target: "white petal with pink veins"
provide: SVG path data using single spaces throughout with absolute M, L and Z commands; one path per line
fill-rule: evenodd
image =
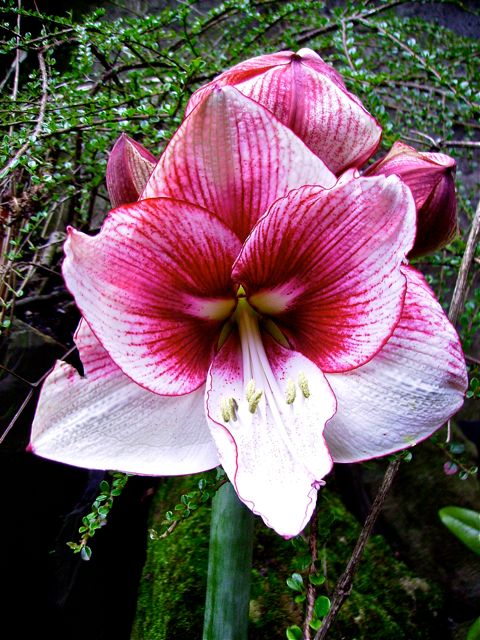
M 294 536 L 302 530 L 309 520 L 315 505 L 317 492 L 332 464 L 322 433 L 325 423 L 335 412 L 335 398 L 321 371 L 306 358 L 277 344 L 269 335 L 252 337 L 249 349 L 235 331 L 229 338 L 214 359 L 207 382 L 206 402 L 208 419 L 212 435 L 217 445 L 221 462 L 241 499 L 272 528 L 285 537 Z
M 407 295 L 401 319 L 391 338 L 379 353 L 368 364 L 343 374 L 326 374 L 337 398 L 339 410 L 326 427 L 325 436 L 335 462 L 354 462 L 380 456 L 408 447 L 429 436 L 446 422 L 462 405 L 467 385 L 466 367 L 457 334 L 420 274 L 410 268 L 406 268 L 407 282 Z
M 216 448 L 207 426 L 203 403 L 204 387 L 182 397 L 161 397 L 142 388 L 134 383 L 121 372 L 95 338 L 83 320 L 76 337 L 85 372 L 84 378 L 71 366 L 59 361 L 43 385 L 32 429 L 30 449 L 39 456 L 72 465 L 95 469 L 110 469 L 139 474 L 158 475 L 175 475 L 199 472 L 219 465 Z

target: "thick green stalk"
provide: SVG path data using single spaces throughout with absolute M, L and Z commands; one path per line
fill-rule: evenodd
M 212 509 L 206 601 L 203 635 L 203 640 L 247 640 L 253 535 L 253 514 L 239 500 L 231 484 L 227 482 L 217 492 L 212 503 Z

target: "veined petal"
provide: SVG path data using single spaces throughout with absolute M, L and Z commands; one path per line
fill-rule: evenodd
M 215 357 L 208 376 L 206 397 L 207 415 L 212 435 L 217 445 L 221 462 L 240 498 L 255 513 L 261 515 L 266 524 L 285 537 L 295 536 L 305 527 L 315 506 L 317 489 L 323 484 L 322 480 L 331 468 L 331 460 L 322 435 L 325 423 L 335 412 L 335 399 L 321 371 L 301 354 L 283 348 L 268 336 L 263 336 L 263 344 L 258 345 L 257 359 L 250 353 L 250 358 L 242 351 L 236 331 L 230 337 Z M 249 391 L 260 395 L 254 411 L 247 398 Z M 251 375 L 254 382 L 254 390 L 244 383 Z
M 400 267 L 413 242 L 415 231 L 415 207 L 410 190 L 395 175 L 388 178 L 357 178 L 328 191 L 308 186 L 296 190 L 274 203 L 249 236 L 234 267 L 233 279 L 244 286 L 250 302 L 261 314 L 272 315 L 293 348 L 310 358 L 322 371 L 338 372 L 357 367 L 372 358 L 389 338 L 400 317 L 407 283 Z
M 65 248 L 64 277 L 82 313 L 97 337 L 115 362 L 132 380 L 154 392 L 167 395 L 176 395 L 190 392 L 202 385 L 205 381 L 222 322 L 235 309 L 235 294 L 230 277 L 231 265 L 240 248 L 239 239 L 215 216 L 197 206 L 170 199 L 161 198 L 141 201 L 117 208 L 106 220 L 99 235 L 92 237 L 70 230 Z
M 462 405 L 467 385 L 466 366 L 457 334 L 421 275 L 411 268 L 404 268 L 407 279 L 407 294 L 401 318 L 391 338 L 379 353 L 367 364 L 353 371 L 327 375 L 338 401 L 338 411 L 327 426 L 324 434 L 335 462 L 354 462 L 384 455 L 413 445 L 429 436 L 446 422 Z
M 95 469 L 109 469 L 147 475 L 173 475 L 199 472 L 219 465 L 216 449 L 206 423 L 203 400 L 204 387 L 182 397 L 162 397 L 150 392 L 135 384 L 116 366 L 83 320 L 77 332 L 76 339 L 85 373 L 84 378 L 67 363 L 59 361 L 43 385 L 32 429 L 30 449 L 39 456 L 77 466 Z
M 234 86 L 241 92 L 269 109 L 283 123 L 293 130 L 315 154 L 319 156 L 335 174 L 350 166 L 360 167 L 375 151 L 381 138 L 381 127 L 365 109 L 357 97 L 348 92 L 340 75 L 312 50 L 304 48 L 297 52 L 287 51 L 256 57 L 241 63 L 224 72 L 213 81 L 193 94 L 187 106 L 187 114 L 211 93 L 215 86 Z
M 168 196 L 198 204 L 213 212 L 243 240 L 259 217 L 264 214 L 270 204 L 293 188 L 306 184 L 315 184 L 331 188 L 335 183 L 335 177 L 319 159 L 286 127 L 279 122 L 269 111 L 231 87 L 215 88 L 206 99 L 185 119 L 161 157 L 146 186 L 141 198 Z

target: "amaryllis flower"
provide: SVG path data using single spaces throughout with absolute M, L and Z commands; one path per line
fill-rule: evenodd
M 187 106 L 187 114 L 216 87 L 229 85 L 234 86 L 244 94 L 268 108 L 284 124 L 293 130 L 315 154 L 319 156 L 336 175 L 348 167 L 359 167 L 371 157 L 378 146 L 381 136 L 381 128 L 377 121 L 366 111 L 358 98 L 347 90 L 341 76 L 317 54 L 308 48 L 303 48 L 296 53 L 289 51 L 255 57 L 241 63 L 222 73 L 212 82 L 202 87 L 193 94 Z
M 396 141 L 387 155 L 377 161 L 366 171 L 364 175 L 398 175 L 410 188 L 414 197 L 417 211 L 417 232 L 414 246 L 408 256 L 417 257 L 436 251 L 452 241 L 457 233 L 456 201 L 454 180 L 456 165 L 455 161 L 452 157 L 442 153 L 420 152 L 402 142 Z
M 284 537 L 299 533 L 311 517 L 317 492 L 335 460 L 348 461 L 382 455 L 409 446 L 430 434 L 461 406 L 466 385 L 465 366 L 456 334 L 421 276 L 404 264 L 415 235 L 415 205 L 410 191 L 397 176 L 336 180 L 321 161 L 267 110 L 230 87 L 217 88 L 186 118 L 157 165 L 139 201 L 112 210 L 96 238 L 69 230 L 63 274 L 84 318 L 76 337 L 84 368 L 83 378 L 66 363 L 59 363 L 44 385 L 33 428 L 31 448 L 39 455 L 77 465 L 159 475 L 191 473 L 222 464 L 242 501 Z
M 111 202 L 114 207 L 119 205 L 137 201 L 146 183 L 156 164 L 157 160 L 147 149 L 124 133 L 118 139 L 112 149 L 107 165 L 106 179 L 107 187 Z

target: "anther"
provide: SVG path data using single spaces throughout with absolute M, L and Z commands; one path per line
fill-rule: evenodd
M 291 404 L 295 401 L 296 395 L 296 389 L 294 381 L 290 378 L 287 381 L 286 398 L 286 402 L 287 404 Z
M 236 422 L 237 418 L 236 414 L 238 407 L 236 400 L 232 397 L 227 399 L 223 398 L 222 397 L 220 405 L 222 417 L 223 421 L 227 423 L 231 420 Z
M 304 397 L 307 398 L 311 395 L 309 388 L 307 379 L 304 373 L 300 371 L 298 378 L 298 383 Z

